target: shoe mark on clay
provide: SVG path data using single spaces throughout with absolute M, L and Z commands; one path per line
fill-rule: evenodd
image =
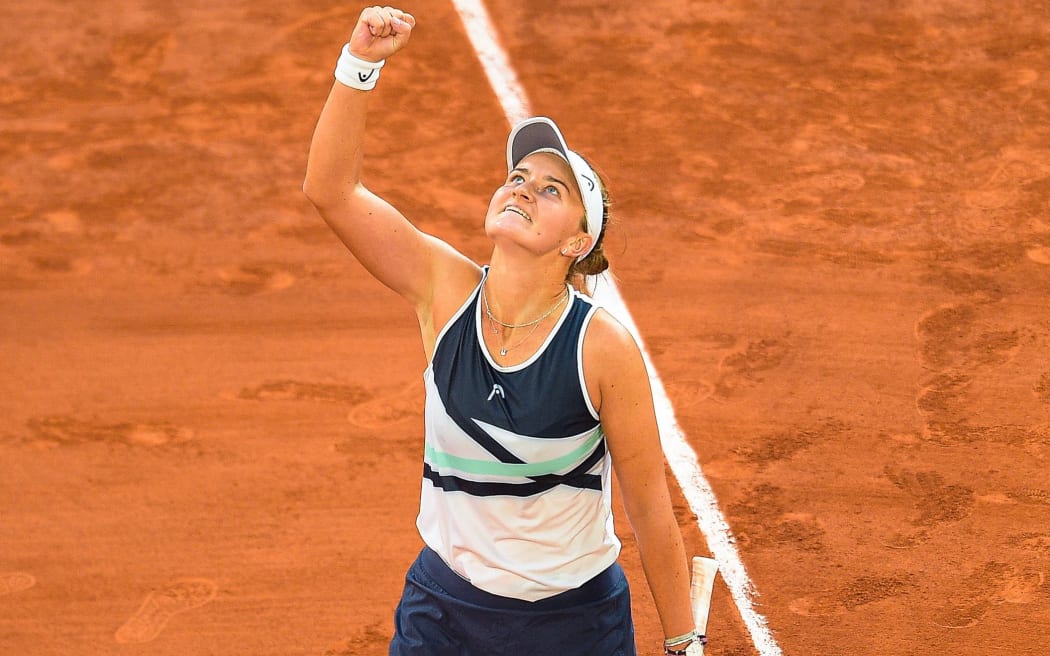
M 1023 245 L 1017 242 L 986 241 L 970 244 L 959 252 L 960 258 L 970 265 L 986 271 L 1001 271 L 1009 269 L 1023 263 L 1025 258 L 1025 249 Z M 997 286 L 1001 284 L 993 278 L 985 278 L 992 284 Z
M 730 333 L 717 331 L 714 331 L 698 335 L 690 341 L 694 343 L 703 344 L 712 348 L 723 349 L 728 349 L 733 347 L 737 342 L 738 337 Z M 680 340 L 675 340 L 676 345 L 680 345 Z
M 1015 359 L 1021 348 L 1021 331 L 1017 329 L 1010 330 L 986 331 L 977 336 L 968 347 L 968 361 L 975 366 L 988 366 L 1005 364 Z
M 57 249 L 49 252 L 30 256 L 28 261 L 38 273 L 47 274 L 74 274 L 81 275 L 89 273 L 95 267 L 89 259 L 73 257 L 67 253 L 58 252 Z
M 1024 550 L 1036 552 L 1050 557 L 1050 533 L 1044 533 L 1028 532 L 1009 537 L 1009 543 Z
M 707 380 L 701 379 L 677 379 L 670 385 L 677 390 L 683 390 L 685 395 L 677 399 L 672 391 L 675 408 L 682 409 L 694 406 L 711 397 L 715 391 L 715 385 Z
M 1007 492 L 1007 496 L 1017 502 L 1030 505 L 1050 505 L 1050 490 L 1031 488 L 1024 488 L 1020 490 Z
M 900 532 L 896 533 L 888 539 L 882 542 L 883 545 L 892 549 L 910 549 L 915 548 L 927 542 L 930 538 L 929 530 L 923 529 L 918 529 L 910 532 Z
M 828 203 L 803 195 L 785 203 L 779 208 L 781 213 L 787 216 L 802 215 L 815 217 L 845 229 L 839 241 L 810 241 L 785 237 L 771 237 L 755 241 L 755 249 L 760 252 L 784 258 L 802 258 L 809 259 L 816 257 L 836 265 L 857 269 L 868 269 L 894 263 L 899 257 L 890 247 L 864 247 L 848 237 L 848 229 L 854 226 L 872 227 L 892 223 L 893 215 L 861 209 L 838 207 L 818 210 Z
M 714 395 L 715 388 L 714 384 L 704 379 L 686 376 L 671 376 L 665 383 L 665 390 L 675 409 L 683 409 L 697 405 Z M 650 348 L 650 355 L 657 355 L 656 349 Z
M 1033 392 L 1038 399 L 1043 403 L 1050 404 L 1050 371 L 1049 371 L 1042 374 L 1037 382 L 1033 387 Z
M 193 438 L 194 433 L 191 429 L 164 423 L 106 423 L 98 421 L 84 421 L 68 416 L 60 416 L 33 417 L 26 423 L 31 436 L 22 440 L 30 445 L 44 448 L 96 443 L 124 444 L 130 446 L 158 447 L 186 442 Z
M 888 465 L 884 470 L 885 475 L 896 487 L 916 499 L 915 505 L 920 514 L 912 522 L 915 527 L 928 528 L 943 523 L 957 521 L 966 517 L 970 514 L 975 504 L 975 497 L 972 489 L 961 485 L 948 485 L 939 473 L 931 471 L 921 472 L 894 469 Z
M 645 349 L 651 356 L 656 357 L 662 356 L 667 351 L 677 349 L 680 345 L 682 341 L 669 337 L 651 337 L 645 341 Z
M 714 244 L 747 226 L 742 217 L 746 212 L 743 206 L 728 199 L 722 198 L 707 205 L 712 209 L 710 221 L 701 221 L 691 224 L 690 231 L 683 234 L 682 238 L 689 243 Z M 661 271 L 660 278 L 666 275 L 659 267 L 648 267 L 645 274 L 650 276 L 649 271 Z
M 26 221 L 11 221 L 10 225 L 19 227 L 0 232 L 0 244 L 16 247 L 40 243 L 52 236 L 81 236 L 84 232 L 83 225 L 79 213 L 71 209 L 59 209 L 43 213 L 38 219 L 36 215 L 26 217 Z
M 206 283 L 202 286 L 217 288 L 229 294 L 247 296 L 268 292 L 285 290 L 293 286 L 298 281 L 298 274 L 289 270 L 284 265 L 269 263 L 256 263 L 215 270 L 213 280 Z
M 1050 265 L 1050 246 L 1036 245 L 1026 249 L 1025 254 L 1027 258 L 1034 262 L 1045 265 Z
M 974 306 L 949 304 L 940 307 L 926 314 L 916 323 L 915 332 L 920 344 L 920 353 L 923 364 L 936 371 L 941 371 L 957 363 L 959 353 L 963 351 L 973 329 L 977 316 Z
M 967 205 L 982 210 L 994 210 L 1009 206 L 1016 206 L 1021 199 L 1023 187 L 1043 174 L 1032 163 L 1040 160 L 1039 154 L 1011 148 L 1005 150 L 1004 157 L 997 157 L 998 165 L 985 182 L 963 193 L 962 197 Z M 1026 86 L 1035 80 L 1030 75 L 1032 69 L 1018 69 L 1015 73 L 1016 88 Z
M 745 497 L 728 507 L 730 523 L 734 526 L 734 533 L 738 542 L 749 547 L 782 546 L 790 544 L 803 551 L 819 551 L 825 549 L 822 539 L 825 532 L 817 518 L 807 513 L 793 513 L 785 510 L 782 500 L 783 490 L 773 485 L 761 484 L 748 491 Z
M 996 606 L 1005 603 L 1026 604 L 1031 602 L 1045 581 L 1045 574 L 1041 571 L 1031 568 L 1025 568 L 1014 564 L 993 561 L 986 563 L 970 575 L 959 591 L 955 593 L 945 606 L 934 612 L 933 623 L 944 628 L 966 628 L 976 625 Z
M 385 631 L 380 623 L 376 622 L 359 629 L 354 636 L 345 640 L 342 644 L 328 648 L 324 651 L 322 656 L 355 656 L 365 653 L 377 652 L 384 649 L 390 640 L 389 634 Z
M 203 606 L 214 599 L 218 588 L 213 581 L 201 578 L 188 578 L 175 581 L 163 589 L 151 592 L 142 603 L 139 608 L 114 634 L 116 642 L 126 644 L 150 642 L 158 636 L 173 617 L 189 610 Z
M 1041 445 L 1050 444 L 1050 437 L 1044 428 L 1016 425 L 999 425 L 977 426 L 970 425 L 966 420 L 944 420 L 928 419 L 924 436 L 929 441 L 942 445 L 957 444 L 967 444 L 980 442 L 993 443 L 1039 449 Z
M 921 412 L 929 414 L 960 412 L 965 406 L 964 393 L 974 380 L 971 375 L 946 371 L 933 375 L 920 390 L 915 403 Z
M 46 212 L 34 217 L 17 232 L 0 236 L 0 241 L 8 245 L 31 247 L 24 251 L 25 258 L 34 271 L 39 274 L 71 274 L 82 275 L 91 272 L 94 267 L 93 259 L 78 256 L 77 250 L 70 247 L 69 237 L 83 237 L 85 232 L 80 213 L 72 209 L 64 208 Z M 82 243 L 84 239 L 78 239 L 75 243 Z
M 667 394 L 676 409 L 683 409 L 697 405 L 715 394 L 715 384 L 704 378 L 696 377 L 688 374 L 669 376 L 665 382 Z M 737 338 L 731 334 L 719 332 L 697 334 L 691 341 L 700 351 L 711 351 L 718 352 L 731 348 L 736 344 Z M 647 341 L 645 346 L 651 356 L 656 357 L 676 350 L 680 344 L 680 340 L 656 337 Z M 697 374 L 701 368 L 707 368 L 707 364 L 700 364 L 697 358 L 687 361 L 678 361 L 679 365 Z
M 796 614 L 812 617 L 819 617 L 845 614 L 865 605 L 903 595 L 917 586 L 911 574 L 904 573 L 899 575 L 879 576 L 875 575 L 858 577 L 838 590 L 824 592 L 796 599 L 789 604 L 789 608 Z
M 785 360 L 789 353 L 789 346 L 781 340 L 771 339 L 764 339 L 754 342 L 749 342 L 744 351 L 730 354 L 723 357 L 719 365 L 720 370 L 728 374 L 759 380 L 757 374 L 776 368 Z
M 980 369 L 1005 364 L 1017 357 L 1026 339 L 1021 329 L 999 330 L 979 330 L 977 306 L 966 304 L 948 304 L 925 314 L 916 324 L 915 332 L 920 344 L 919 354 L 923 365 L 933 372 L 921 386 L 916 397 L 916 406 L 923 419 L 922 435 L 925 439 L 945 444 L 983 440 L 992 440 L 1014 444 L 1031 442 L 1032 430 L 1019 426 L 971 426 L 966 416 L 971 405 L 967 397 Z
M 39 229 L 20 227 L 16 229 L 10 229 L 0 233 L 0 244 L 10 247 L 18 247 L 36 243 L 42 240 L 43 236 Z
M 370 397 L 368 390 L 360 386 L 326 383 L 320 383 L 291 380 L 276 380 L 265 382 L 254 387 L 242 389 L 238 395 L 239 399 L 262 401 L 277 401 L 286 400 L 357 404 Z
M 795 454 L 818 441 L 839 436 L 847 430 L 847 425 L 836 419 L 827 419 L 819 426 L 812 429 L 790 430 L 764 436 L 755 447 L 739 447 L 732 450 L 736 455 L 741 457 L 746 461 L 757 465 L 761 468 L 771 463 L 789 459 Z
M 291 239 L 307 244 L 326 244 L 336 239 L 331 229 L 326 225 L 320 222 L 313 221 L 303 224 L 290 222 L 278 225 L 274 229 L 275 234 L 280 237 Z
M 972 368 L 984 365 L 995 365 L 1004 364 L 1014 359 L 1022 346 L 1022 331 L 1018 329 L 977 331 L 977 315 L 975 306 L 965 305 L 947 305 L 927 314 L 916 323 L 916 334 L 920 344 L 920 354 L 924 366 L 938 372 L 947 372 L 958 366 Z
M 36 578 L 26 572 L 0 572 L 0 597 L 18 593 L 33 587 L 36 583 Z
M 355 406 L 349 413 L 347 418 L 350 423 L 363 428 L 373 429 L 384 428 L 411 419 L 421 418 L 424 401 L 424 392 L 422 386 L 418 384 L 401 386 L 396 392 L 378 395 Z
M 761 383 L 763 379 L 760 374 L 777 368 L 790 356 L 791 348 L 784 340 L 765 339 L 748 343 L 744 350 L 731 353 L 724 356 L 718 365 L 719 377 L 714 386 L 720 396 L 729 396 L 739 383 L 750 384 Z
M 974 301 L 987 303 L 1001 301 L 1005 294 L 1002 283 L 993 276 L 962 271 L 955 271 L 947 269 L 940 269 L 925 275 L 922 280 L 929 284 L 935 284 L 945 288 L 954 293 L 974 297 Z

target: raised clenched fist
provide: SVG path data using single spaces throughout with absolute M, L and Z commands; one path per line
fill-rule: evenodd
M 349 47 L 351 54 L 360 59 L 375 62 L 386 59 L 406 45 L 416 22 L 411 14 L 392 7 L 383 7 L 373 6 L 363 10 L 349 40 Z

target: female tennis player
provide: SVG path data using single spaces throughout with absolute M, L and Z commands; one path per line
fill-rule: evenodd
M 416 20 L 411 14 L 392 8 L 369 7 L 362 12 L 337 63 L 335 83 L 321 113 L 310 149 L 304 192 L 345 245 L 376 279 L 402 296 L 415 310 L 427 359 L 423 480 L 417 526 L 425 546 L 407 574 L 389 653 L 398 656 L 530 655 L 609 656 L 636 654 L 629 588 L 617 559 L 621 545 L 613 529 L 610 483 L 614 469 L 664 631 L 666 654 L 701 653 L 691 614 L 687 560 L 669 497 L 648 376 L 639 348 L 628 331 L 580 289 L 581 276 L 599 273 L 609 266 L 601 249 L 608 210 L 603 184 L 590 165 L 570 148 L 552 120 L 540 117 L 516 125 L 507 141 L 508 175 L 491 196 L 484 225 L 493 249 L 487 266 L 475 263 L 443 241 L 418 230 L 400 212 L 360 184 L 368 100 L 386 60 L 408 44 Z

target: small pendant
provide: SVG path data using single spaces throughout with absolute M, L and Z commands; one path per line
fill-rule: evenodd
M 502 356 L 506 356 L 508 351 L 507 350 L 506 348 L 501 348 L 500 351 L 500 355 Z

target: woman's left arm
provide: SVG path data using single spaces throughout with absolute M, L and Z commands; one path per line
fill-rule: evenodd
M 694 630 L 694 624 L 690 604 L 688 566 L 681 533 L 672 509 L 648 373 L 638 346 L 630 332 L 603 310 L 595 315 L 588 330 L 584 346 L 584 369 L 589 393 L 599 411 L 627 516 L 636 537 L 642 564 L 666 637 L 679 636 Z

